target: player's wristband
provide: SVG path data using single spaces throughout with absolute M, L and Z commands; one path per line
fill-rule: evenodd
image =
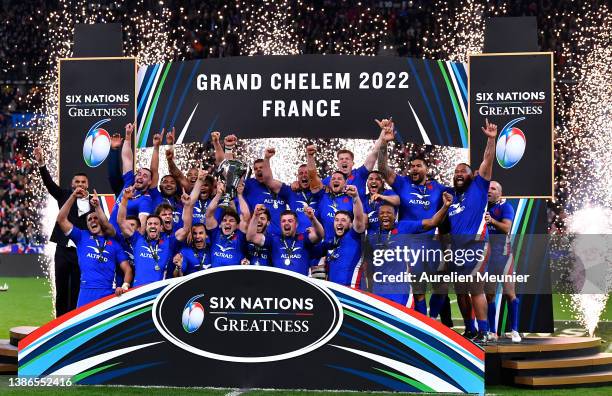
M 233 147 L 234 149 L 235 145 L 226 145 L 224 148 L 224 152 L 227 153 L 232 153 L 233 151 Z
M 121 287 L 124 291 L 127 291 L 129 288 L 130 284 L 128 282 L 124 282 Z

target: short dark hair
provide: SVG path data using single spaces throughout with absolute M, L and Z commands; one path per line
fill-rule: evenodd
M 197 222 L 199 223 L 196 223 L 192 224 L 191 228 L 201 227 L 205 229 L 205 224 L 201 223 Z
M 160 213 L 165 210 L 169 210 L 172 212 L 174 212 L 174 208 L 169 203 L 165 202 L 161 203 L 155 208 L 155 210 L 154 214 L 158 216 L 162 214 Z
M 269 222 L 271 220 L 271 216 L 269 211 L 267 207 L 264 207 L 263 214 L 265 214 Z
M 385 180 L 384 176 L 382 172 L 378 170 L 371 170 L 373 171 L 369 171 L 368 176 L 368 177 L 372 174 L 376 174 L 380 176 L 380 177 L 383 181 Z
M 208 183 L 212 185 L 215 183 L 215 180 L 213 176 L 211 175 L 206 175 L 203 182 L 206 183 Z
M 429 167 L 430 165 L 429 161 L 422 155 L 421 154 L 417 154 L 410 158 L 410 163 L 413 161 L 418 160 L 424 163 L 426 167 Z
M 392 208 L 395 213 L 396 211 L 396 207 L 392 205 L 392 204 L 388 202 L 383 200 L 378 209 L 379 211 L 380 209 L 381 208 L 387 206 Z
M 472 167 L 468 164 L 464 162 L 460 162 L 462 163 L 458 163 L 457 166 L 462 165 L 466 166 L 470 171 L 471 172 L 473 173 L 473 171 Z
M 342 154 L 349 154 L 354 161 L 354 153 L 351 151 L 347 149 L 342 149 L 337 152 L 337 157 Z
M 352 222 L 354 219 L 354 215 L 350 211 L 344 210 L 338 210 L 334 215 L 335 218 L 338 214 L 342 214 L 348 216 Z
M 178 186 L 178 183 L 175 177 L 169 174 L 164 176 L 163 176 L 160 181 L 164 182 L 162 181 L 167 178 L 168 178 L 168 177 L 173 179 Z
M 88 179 L 88 175 L 87 174 L 82 172 L 77 172 L 79 173 L 75 173 L 73 176 L 73 178 L 77 176 L 82 176 Z
M 254 162 L 254 165 L 258 163 L 263 163 L 264 161 L 263 159 L 259 158 L 260 159 L 256 159 Z
M 346 181 L 348 177 L 348 176 L 339 170 L 334 170 L 336 171 L 333 171 L 331 175 L 336 174 L 336 173 L 341 174 L 344 180 Z
M 148 215 L 146 220 L 148 221 L 149 219 L 153 218 L 157 218 L 159 221 L 161 225 L 162 221 L 162 220 L 160 216 L 156 214 L 151 214 L 149 215 Z
M 288 210 L 285 210 L 281 213 L 279 218 L 281 218 L 286 215 L 291 215 L 295 218 L 296 222 L 298 221 L 298 217 L 296 212 L 292 210 L 286 209 Z
M 137 227 L 139 228 L 141 227 L 141 223 L 139 217 L 135 215 L 128 215 L 130 216 L 126 216 L 126 220 L 132 220 L 136 221 Z
M 238 224 L 239 222 L 240 224 L 240 217 L 236 211 L 232 208 L 225 208 L 223 211 L 222 215 L 222 219 L 226 216 L 230 216 L 234 218 Z
M 149 168 L 145 167 L 140 167 L 142 168 L 138 168 L 140 169 L 148 171 L 150 173 L 151 177 L 153 176 L 152 172 Z

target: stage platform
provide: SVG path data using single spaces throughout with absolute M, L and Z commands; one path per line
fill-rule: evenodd
M 17 360 L 18 353 L 18 342 L 24 338 L 39 327 L 33 326 L 20 326 L 9 329 L 9 339 L 0 339 L 0 375 L 17 375 L 18 359 Z
M 514 344 L 508 339 L 501 339 L 497 344 L 490 344 L 484 347 L 486 354 L 486 381 L 487 385 L 498 384 L 535 387 L 559 387 L 583 385 L 604 384 L 612 382 L 612 353 L 600 353 L 601 343 L 601 338 L 585 337 L 525 337 L 521 343 Z
M 601 339 L 594 337 L 525 337 L 521 343 L 515 344 L 508 339 L 501 339 L 498 343 L 486 345 L 484 349 L 486 354 L 486 369 L 485 373 L 487 385 L 500 384 L 525 387 L 563 387 L 591 385 L 600 385 L 612 383 L 612 353 L 600 353 Z M 17 374 L 17 343 L 37 328 L 30 326 L 21 326 L 10 329 L 10 340 L 0 340 L 0 374 Z

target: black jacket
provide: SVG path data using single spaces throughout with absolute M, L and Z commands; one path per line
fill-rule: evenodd
M 43 182 L 49 192 L 56 200 L 60 209 L 72 194 L 72 190 L 68 189 L 63 189 L 54 182 L 46 166 L 39 167 L 39 168 Z M 76 227 L 87 230 L 86 215 L 79 216 L 77 203 L 75 202 L 70 209 L 68 216 L 68 220 Z M 57 221 L 51 234 L 50 241 L 56 243 L 60 246 L 66 246 L 68 242 L 68 239 L 61 230 Z

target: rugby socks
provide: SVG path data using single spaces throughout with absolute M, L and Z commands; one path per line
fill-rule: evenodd
M 487 314 L 488 320 L 488 325 L 491 332 L 496 332 L 496 325 L 495 321 L 496 317 L 496 304 L 493 300 L 492 302 L 488 303 L 488 310 Z
M 476 331 L 475 327 L 475 323 L 474 319 L 470 318 L 468 319 L 464 319 L 464 321 L 465 329 L 471 332 L 475 332 Z
M 429 316 L 434 319 L 438 317 L 441 308 L 444 303 L 445 297 L 445 295 L 441 294 L 433 294 L 430 296 L 429 305 Z
M 479 333 L 485 333 L 489 331 L 488 321 L 486 320 L 477 320 L 478 327 Z
M 427 315 L 427 307 L 425 298 L 422 299 L 424 300 L 419 300 L 421 301 L 415 299 L 414 308 L 416 311 L 424 315 Z
M 518 331 L 518 326 L 519 318 L 518 314 L 519 302 L 519 298 L 517 297 L 511 301 L 510 304 L 509 313 L 511 321 L 511 330 Z

